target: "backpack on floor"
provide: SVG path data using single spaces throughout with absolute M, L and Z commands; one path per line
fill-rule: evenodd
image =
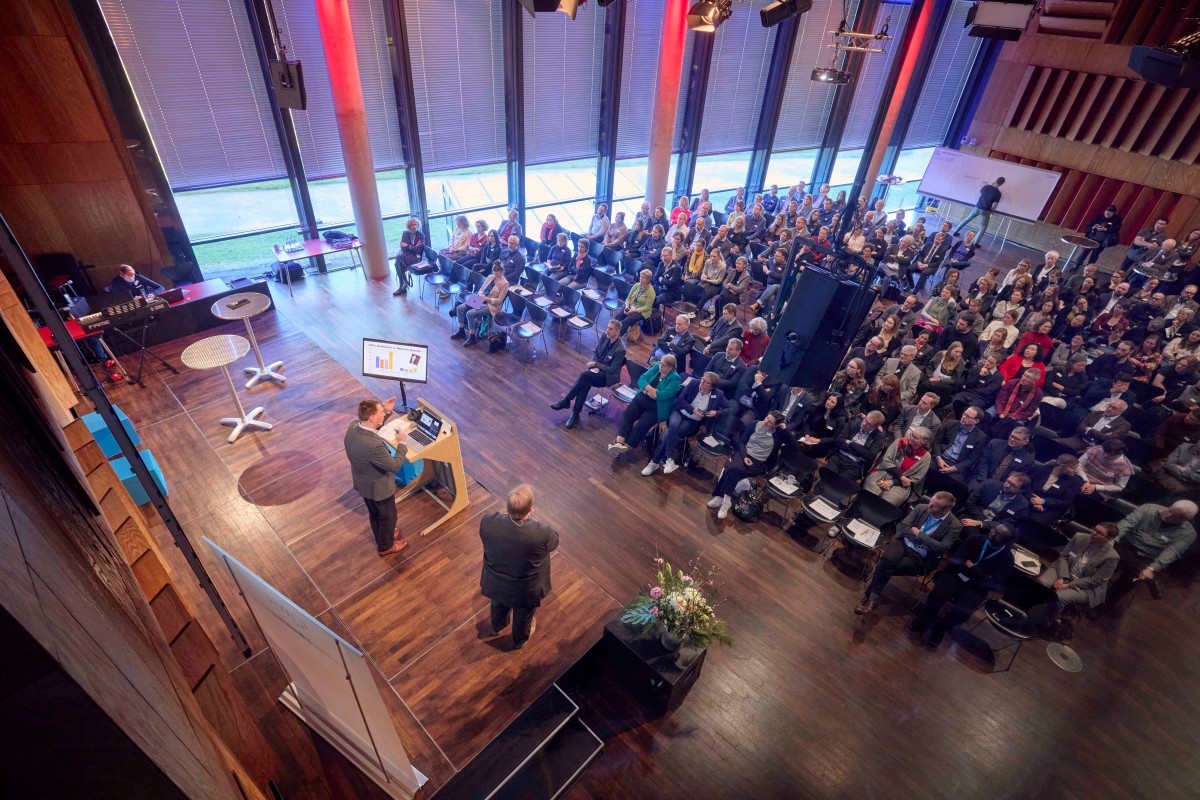
M 747 523 L 757 522 L 763 511 L 763 504 L 760 492 L 751 490 L 738 495 L 734 500 L 731 509 L 733 514 L 740 520 Z
M 504 331 L 500 331 L 488 337 L 488 353 L 494 353 L 506 349 L 508 342 L 508 334 Z

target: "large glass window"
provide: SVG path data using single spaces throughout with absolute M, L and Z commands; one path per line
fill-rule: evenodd
M 763 28 L 755 5 L 739 1 L 735 6 L 733 16 L 716 30 L 715 38 L 698 151 L 700 155 L 752 150 L 775 36 L 776 28 Z M 744 182 L 745 172 L 735 184 Z
M 447 170 L 503 162 L 506 157 L 502 29 L 500 4 L 494 0 L 454 0 L 450 2 L 423 0 L 404 0 L 423 163 L 426 171 Z
M 891 39 L 879 41 L 878 44 L 884 52 L 867 55 L 861 67 L 845 129 L 839 147 L 839 151 L 861 150 L 864 146 L 876 113 L 888 100 L 883 95 L 886 79 L 897 54 L 898 44 L 908 20 L 910 6 L 887 3 L 880 6 L 874 27 L 878 32 L 886 21 Z
M 941 32 L 923 88 L 904 140 L 904 149 L 941 146 L 983 40 L 975 37 L 968 36 L 965 21 L 972 4 L 967 0 L 956 0 Z

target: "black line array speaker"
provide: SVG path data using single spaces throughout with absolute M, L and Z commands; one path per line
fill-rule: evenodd
M 286 61 L 272 60 L 270 64 L 276 98 L 280 107 L 298 110 L 306 110 L 306 94 L 301 63 L 297 61 Z
M 790 386 L 802 386 L 823 391 L 828 386 L 846 353 L 850 341 L 863 321 L 876 294 L 852 281 L 840 279 L 824 270 L 810 266 L 800 274 L 760 364 L 770 377 Z

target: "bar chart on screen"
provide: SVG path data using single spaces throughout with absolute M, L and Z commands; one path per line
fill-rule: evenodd
M 363 338 L 363 372 L 364 376 L 420 383 L 427 383 L 428 365 L 428 349 L 427 345 Z

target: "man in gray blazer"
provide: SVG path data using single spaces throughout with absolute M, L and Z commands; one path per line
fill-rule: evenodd
M 905 405 L 893 423 L 891 431 L 893 436 L 897 437 L 909 435 L 909 431 L 918 427 L 926 428 L 931 431 L 937 430 L 942 423 L 934 411 L 940 402 L 940 398 L 936 393 L 928 392 L 921 396 L 916 405 Z
M 344 440 L 344 446 L 351 468 L 353 487 L 364 500 L 380 557 L 402 552 L 408 545 L 408 541 L 398 540 L 395 474 L 405 462 L 406 448 L 402 443 L 393 448 L 378 431 L 394 410 L 395 397 L 382 402 L 373 398 L 361 401 L 358 406 L 357 419 L 349 424 Z
M 956 497 L 947 491 L 940 491 L 931 496 L 929 504 L 917 504 L 897 526 L 896 535 L 886 548 L 876 566 L 864 597 L 853 611 L 860 615 L 869 613 L 876 607 L 881 592 L 893 575 L 924 575 L 936 567 L 945 553 L 953 548 L 962 534 L 963 526 L 953 512 Z
M 882 367 L 875 377 L 874 386 L 879 386 L 883 378 L 891 375 L 897 377 L 900 383 L 901 401 L 905 404 L 911 404 L 915 398 L 919 383 L 923 376 L 921 370 L 913 362 L 917 352 L 917 348 L 911 345 L 906 345 L 900 349 L 898 357 L 887 359 Z
M 513 624 L 512 637 L 514 649 L 520 649 L 536 629 L 534 616 L 543 599 L 551 590 L 551 554 L 558 546 L 559 534 L 546 524 L 531 519 L 534 497 L 532 488 L 521 484 L 507 496 L 506 513 L 493 513 L 482 518 L 480 526 L 480 536 L 483 546 L 483 564 L 480 582 L 482 594 L 491 601 L 490 623 L 493 637 L 508 627 L 511 611 Z

